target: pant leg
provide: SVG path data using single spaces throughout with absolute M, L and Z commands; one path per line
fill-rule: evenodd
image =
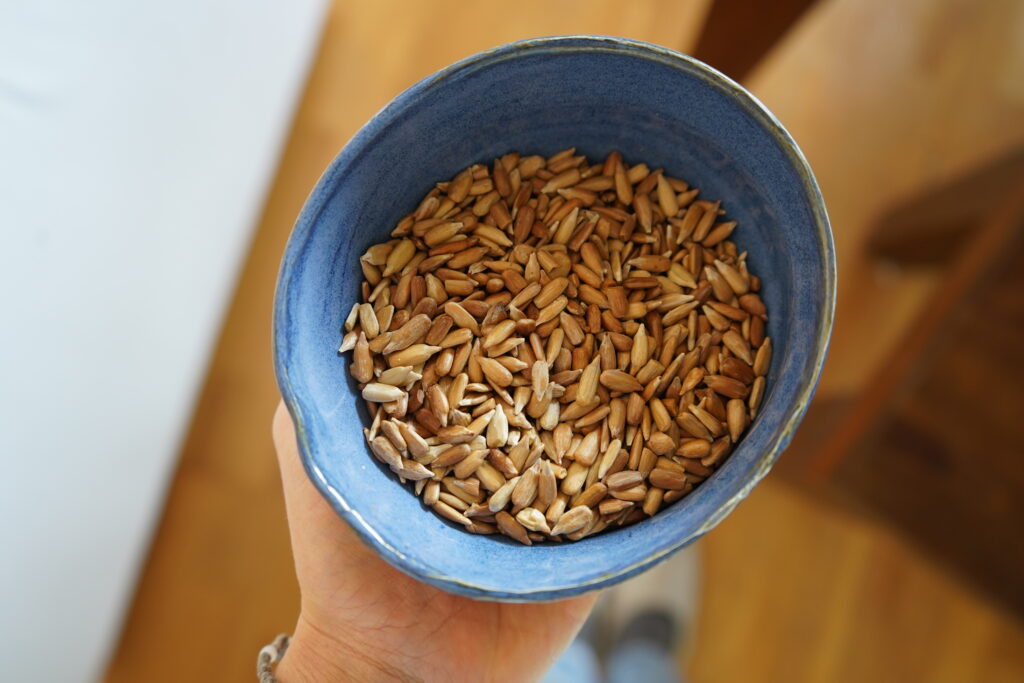
M 647 683 L 684 683 L 684 679 L 677 669 L 674 654 L 640 641 L 624 644 L 613 652 L 608 662 L 607 670 L 609 683 L 636 683 L 640 681 Z
M 580 638 L 576 638 L 558 660 L 549 672 L 541 679 L 541 683 L 600 683 L 601 679 L 597 658 L 591 646 L 584 640 Z

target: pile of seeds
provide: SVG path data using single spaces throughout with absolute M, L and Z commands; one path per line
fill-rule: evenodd
M 340 352 L 353 351 L 350 367 L 373 419 L 365 435 L 372 451 L 436 513 L 476 534 L 500 532 L 524 544 L 583 537 L 640 520 L 688 494 L 724 461 L 758 410 L 771 357 L 771 340 L 765 336 L 766 310 L 758 294 L 760 282 L 729 238 L 737 224 L 721 220 L 720 202 L 697 199 L 698 190 L 641 163 L 628 167 L 616 151 L 596 165 L 569 148 L 549 158 L 509 153 L 488 167 L 476 164 L 435 187 L 392 232 L 393 240 L 373 246 L 361 257 L 363 302 L 354 305 L 346 321 Z

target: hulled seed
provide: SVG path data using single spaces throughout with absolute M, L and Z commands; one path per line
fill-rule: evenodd
M 730 240 L 737 222 L 723 220 L 721 203 L 697 198 L 699 190 L 644 164 L 626 165 L 617 151 L 595 167 L 571 148 L 550 157 L 512 155 L 466 169 L 434 190 L 394 228 L 391 240 L 371 247 L 358 260 L 364 274 L 363 299 L 346 310 L 340 353 L 353 352 L 349 368 L 374 418 L 365 435 L 373 455 L 407 483 L 437 515 L 476 534 L 500 533 L 526 545 L 545 539 L 574 540 L 650 516 L 688 494 L 726 460 L 761 408 L 773 353 L 760 281 L 748 271 L 746 256 Z

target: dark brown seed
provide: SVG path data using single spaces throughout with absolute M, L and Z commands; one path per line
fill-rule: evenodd
M 513 517 L 508 512 L 500 511 L 495 516 L 498 529 L 505 535 L 525 545 L 532 545 L 525 528 Z
M 750 365 L 734 357 L 728 357 L 721 361 L 719 369 L 722 374 L 726 376 L 740 381 L 746 384 L 750 384 L 753 380 L 755 376 L 754 371 Z
M 720 375 L 708 375 L 704 377 L 704 383 L 715 392 L 729 398 L 745 398 L 749 392 L 749 388 L 740 381 L 733 378 Z
M 633 487 L 643 482 L 644 477 L 641 472 L 632 470 L 626 470 L 608 476 L 606 483 L 609 490 L 620 490 Z
M 738 301 L 742 309 L 753 315 L 761 316 L 765 315 L 766 311 L 765 307 L 759 295 L 752 293 L 748 293 L 739 297 Z
M 603 516 L 613 516 L 619 514 L 625 510 L 633 507 L 635 503 L 630 501 L 614 499 L 607 499 L 602 501 L 598 507 L 599 513 Z
M 654 468 L 649 475 L 649 480 L 651 485 L 662 489 L 682 489 L 686 482 L 686 476 L 681 473 L 665 469 Z

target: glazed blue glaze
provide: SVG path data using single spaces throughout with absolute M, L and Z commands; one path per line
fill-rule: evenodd
M 762 478 L 789 441 L 811 397 L 824 360 L 834 309 L 835 277 L 831 235 L 820 193 L 802 154 L 776 119 L 744 89 L 704 64 L 667 49 L 629 40 L 600 37 L 556 37 L 513 43 L 464 60 L 416 84 L 396 98 L 359 131 L 327 169 L 305 205 L 287 245 L 277 289 L 274 324 L 275 367 L 280 388 L 297 427 L 301 455 L 310 478 L 339 514 L 387 561 L 416 578 L 454 593 L 494 600 L 545 600 L 563 598 L 614 584 L 651 566 L 710 530 Z M 775 354 L 761 411 L 734 453 L 714 475 L 680 502 L 635 525 L 572 543 L 523 546 L 499 536 L 472 536 L 435 516 L 370 455 L 360 431 L 370 421 L 348 371 L 349 358 L 337 355 L 342 322 L 357 297 L 362 276 L 357 260 L 369 245 L 387 239 L 397 220 L 413 209 L 434 184 L 475 162 L 486 163 L 509 151 L 549 155 L 571 145 L 595 161 L 617 148 L 630 163 L 642 161 L 701 188 L 701 197 L 722 200 L 728 217 L 740 223 L 733 239 L 748 251 L 751 271 L 761 276 Z

